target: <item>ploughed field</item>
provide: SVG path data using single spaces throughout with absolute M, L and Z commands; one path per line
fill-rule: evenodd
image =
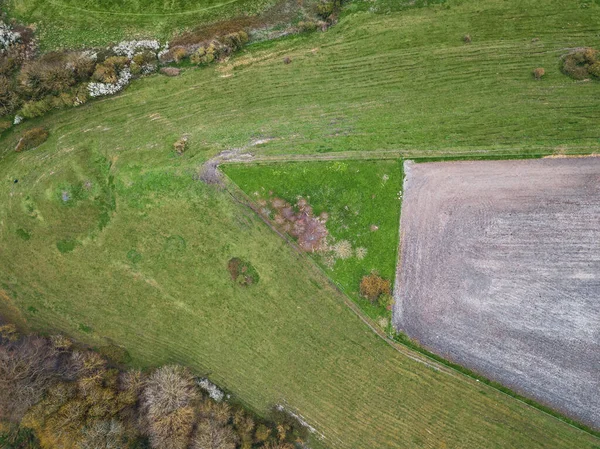
M 401 263 L 398 268 L 394 325 L 433 351 L 485 375 L 594 427 L 600 428 L 600 231 L 600 158 L 584 158 L 407 164 L 401 226 Z

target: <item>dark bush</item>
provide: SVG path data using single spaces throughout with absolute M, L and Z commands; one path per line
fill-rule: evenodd
M 19 141 L 15 149 L 15 151 L 19 152 L 35 148 L 42 144 L 48 139 L 49 135 L 48 131 L 44 128 L 40 127 L 36 127 L 31 129 L 24 132 Z
M 258 283 L 260 278 L 255 268 L 248 262 L 236 257 L 233 258 L 228 261 L 228 270 L 233 281 L 242 286 L 249 286 Z
M 600 67 L 599 52 L 592 48 L 577 48 L 562 58 L 561 68 L 562 72 L 574 79 L 581 80 L 592 78 L 600 78 Z
M 375 272 L 373 272 L 367 276 L 363 277 L 360 284 L 360 291 L 361 295 L 368 299 L 372 302 L 377 301 L 381 295 L 390 295 L 391 291 L 391 286 L 390 281 L 382 278 Z
M 67 90 L 77 82 L 76 73 L 73 66 L 69 64 L 66 54 L 50 53 L 37 60 L 31 61 L 24 65 L 18 77 L 20 87 L 22 92 L 31 99 L 38 99 L 43 96 L 52 94 L 56 95 Z
M 3 116 L 9 114 L 17 108 L 19 104 L 19 98 L 16 93 L 14 84 L 11 79 L 5 76 L 0 75 L 0 116 Z
M 66 64 L 68 68 L 72 70 L 76 81 L 81 82 L 89 80 L 94 72 L 96 64 L 97 63 L 84 53 L 72 53 L 67 56 Z

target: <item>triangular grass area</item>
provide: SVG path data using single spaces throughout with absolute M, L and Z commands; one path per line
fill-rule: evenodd
M 299 197 L 306 199 L 313 210 L 313 215 L 328 214 L 326 225 L 329 234 L 328 239 L 331 246 L 344 241 L 349 243 L 352 249 L 348 258 L 332 257 L 332 253 L 311 253 L 313 258 L 338 286 L 360 305 L 367 314 L 373 318 L 389 317 L 389 311 L 360 297 L 359 287 L 362 277 L 374 271 L 384 278 L 393 282 L 397 257 L 399 222 L 403 173 L 401 160 L 345 160 L 338 161 L 295 162 L 223 165 L 221 170 L 255 202 L 264 206 L 263 210 L 268 211 L 274 198 L 280 198 L 293 205 L 297 203 Z M 272 219 L 275 212 L 267 213 Z

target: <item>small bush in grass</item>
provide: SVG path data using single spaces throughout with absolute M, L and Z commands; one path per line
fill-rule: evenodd
M 289 65 L 287 64 L 291 64 L 292 60 L 290 57 L 285 57 L 283 60 L 284 64 Z
M 177 154 L 182 156 L 186 149 L 188 138 L 187 136 L 182 136 L 181 138 L 177 140 L 174 144 L 174 148 Z
M 574 79 L 581 80 L 592 78 L 600 79 L 600 60 L 598 50 L 591 48 L 579 48 L 562 57 L 562 64 L 561 68 L 562 72 Z
M 368 299 L 372 302 L 378 300 L 381 295 L 390 295 L 391 291 L 391 286 L 390 281 L 382 278 L 375 272 L 373 272 L 367 276 L 363 277 L 360 284 L 360 291 L 361 295 Z
M 533 75 L 536 80 L 541 80 L 544 75 L 545 75 L 545 69 L 540 67 L 541 68 L 537 68 L 533 71 Z
M 19 141 L 15 149 L 15 151 L 19 152 L 35 148 L 42 144 L 48 139 L 49 135 L 48 131 L 44 128 L 40 127 L 36 127 L 31 129 L 24 132 Z
M 336 258 L 344 260 L 348 259 L 353 256 L 353 251 L 352 246 L 350 242 L 346 240 L 341 240 L 334 245 L 333 248 Z
M 467 34 L 463 36 L 463 42 L 469 44 L 472 42 L 472 39 L 471 35 Z
M 242 286 L 249 286 L 258 283 L 260 278 L 255 268 L 248 262 L 236 257 L 233 258 L 228 261 L 228 270 L 233 281 Z

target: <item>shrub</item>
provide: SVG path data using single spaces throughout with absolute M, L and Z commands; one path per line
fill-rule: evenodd
M 10 78 L 0 75 L 0 117 L 11 113 L 17 107 L 19 103 L 19 99 L 15 91 L 13 83 Z
M 540 67 L 541 68 L 537 68 L 533 71 L 533 75 L 536 80 L 541 80 L 544 75 L 545 75 L 545 69 Z
M 189 56 L 189 54 L 185 47 L 180 46 L 174 48 L 170 50 L 173 60 L 177 63 L 181 62 L 184 59 Z
M 360 291 L 361 295 L 368 299 L 372 302 L 376 301 L 382 295 L 390 295 L 391 291 L 391 286 L 390 281 L 382 278 L 376 272 L 372 272 L 372 273 L 368 275 L 363 277 L 360 284 Z
M 128 58 L 124 56 L 110 56 L 102 63 L 97 65 L 93 74 L 92 79 L 98 82 L 110 84 L 117 83 L 120 72 L 128 65 Z
M 182 155 L 185 151 L 188 139 L 188 137 L 186 136 L 182 136 L 181 138 L 177 140 L 174 144 L 174 148 L 176 152 L 178 155 Z
M 591 77 L 596 78 L 600 78 L 600 62 L 597 50 L 590 48 L 580 48 L 574 50 L 562 58 L 562 63 L 561 68 L 562 72 L 574 79 L 579 80 L 587 79 Z
M 298 28 L 300 32 L 311 32 L 315 31 L 319 28 L 319 24 L 315 21 L 302 21 L 298 23 Z
M 334 10 L 334 2 L 332 1 L 326 1 L 317 5 L 317 14 L 323 18 L 326 19 L 331 15 L 333 14 Z
M 346 240 L 342 240 L 338 242 L 333 246 L 333 249 L 336 257 L 343 260 L 349 259 L 353 255 L 353 251 L 352 246 L 350 242 Z
M 285 57 L 283 60 L 284 64 L 288 65 L 289 64 L 293 61 L 292 60 L 290 57 Z
M 9 129 L 12 127 L 12 122 L 9 120 L 0 120 L 0 134 Z
M 37 101 L 30 101 L 24 104 L 19 111 L 19 115 L 25 118 L 34 118 L 43 115 L 54 107 L 51 97 L 47 97 Z
M 31 129 L 24 132 L 19 141 L 15 149 L 15 151 L 19 152 L 35 148 L 42 144 L 48 139 L 49 135 L 48 131 L 44 128 L 40 127 L 36 127 Z
M 471 35 L 467 34 L 463 36 L 463 42 L 468 44 L 472 42 L 472 38 Z
M 89 80 L 94 72 L 96 64 L 94 60 L 85 52 L 81 52 L 77 53 L 70 53 L 67 57 L 66 63 L 68 68 L 72 70 L 75 78 L 77 82 L 81 82 Z
M 133 62 L 141 66 L 148 64 L 156 64 L 157 60 L 156 54 L 154 52 L 147 50 L 144 51 L 133 56 Z
M 37 60 L 33 60 L 24 65 L 18 78 L 21 89 L 23 93 L 31 98 L 36 99 L 49 94 L 59 94 L 67 90 L 77 82 L 76 75 L 82 77 L 86 76 L 85 70 L 90 70 L 90 67 L 85 68 L 85 64 L 81 60 L 76 71 L 74 64 L 78 59 L 59 53 L 49 53 Z
M 255 268 L 248 262 L 236 257 L 233 258 L 228 261 L 228 270 L 233 281 L 242 286 L 249 286 L 258 283 L 260 278 Z

